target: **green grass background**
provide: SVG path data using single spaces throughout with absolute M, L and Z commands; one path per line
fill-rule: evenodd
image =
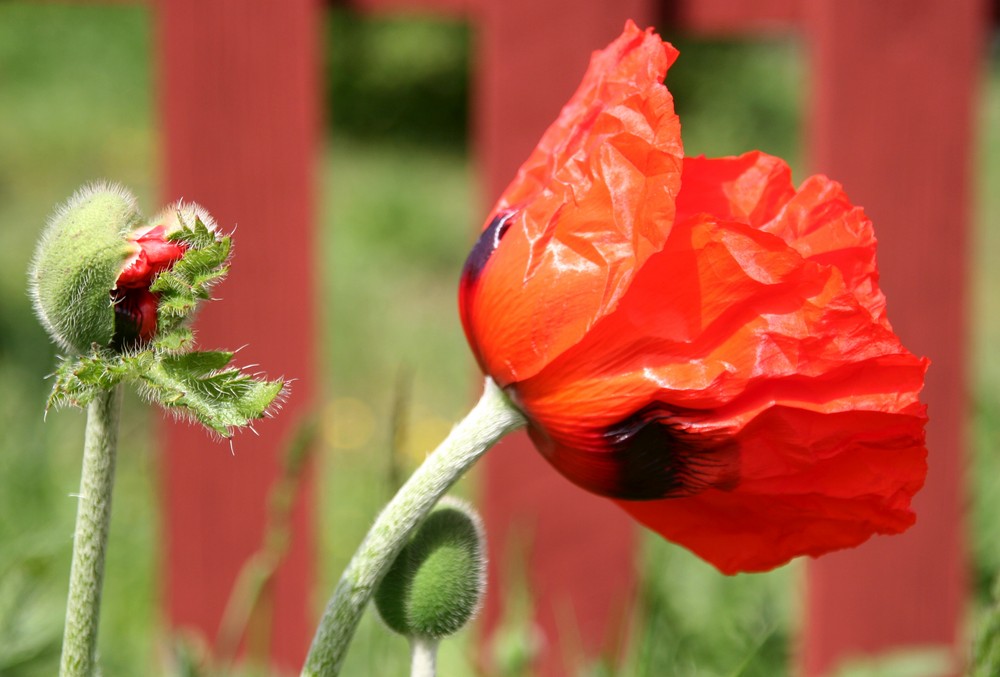
M 464 25 L 417 19 L 362 20 L 340 10 L 327 16 L 327 93 L 332 114 L 321 178 L 322 359 L 325 383 L 320 452 L 320 557 L 317 610 L 390 489 L 389 459 L 395 410 L 402 465 L 410 467 L 469 406 L 471 363 L 455 309 L 456 278 L 484 210 L 469 159 L 466 136 L 470 32 Z M 148 212 L 156 208 L 159 163 L 153 93 L 150 12 L 140 7 L 2 3 L 0 7 L 0 677 L 52 675 L 57 664 L 78 480 L 83 415 L 69 410 L 41 417 L 55 352 L 31 313 L 24 275 L 34 241 L 52 206 L 89 179 L 108 178 L 131 186 Z M 725 578 L 681 549 L 648 536 L 641 557 L 641 593 L 634 612 L 635 633 L 619 657 L 580 668 L 581 674 L 759 676 L 784 675 L 796 623 L 800 568 L 794 564 L 771 574 Z M 690 154 L 730 155 L 756 146 L 801 164 L 798 144 L 804 57 L 795 41 L 713 43 L 678 40 L 683 55 L 670 76 Z M 1000 248 L 1000 60 L 994 50 L 984 82 L 977 175 L 979 200 L 972 258 L 973 403 L 970 541 L 980 595 L 1000 566 L 1000 503 L 997 450 L 1000 445 L 1000 268 L 994 260 Z M 100 646 L 105 675 L 173 674 L 165 658 L 172 643 L 157 612 L 157 466 L 155 441 L 145 435 L 154 412 L 130 397 L 125 408 Z M 344 674 L 404 674 L 408 650 L 368 613 Z M 502 675 L 521 674 L 530 628 L 515 614 L 496 648 Z M 444 645 L 441 674 L 472 674 L 470 632 Z M 905 661 L 881 675 L 919 674 Z M 405 394 L 405 417 L 398 417 L 399 393 Z M 523 599 L 523 589 L 503 592 Z

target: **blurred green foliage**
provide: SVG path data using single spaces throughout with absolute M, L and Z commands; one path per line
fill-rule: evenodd
M 797 41 L 788 38 L 765 41 L 739 40 L 697 40 L 682 36 L 665 35 L 680 51 L 680 56 L 668 73 L 667 80 L 682 126 L 685 156 L 705 155 L 713 157 L 741 154 L 754 148 L 784 158 L 796 170 L 801 171 L 801 112 L 805 97 L 804 56 Z M 796 171 L 799 180 L 804 177 Z
M 970 243 L 972 291 L 970 314 L 973 321 L 969 376 L 974 395 L 974 410 L 970 412 L 973 450 L 970 494 L 973 506 L 970 540 L 972 546 L 977 597 L 987 600 L 1000 570 L 1000 430 L 1000 299 L 1000 270 L 995 261 L 1000 248 L 1000 112 L 1000 33 L 992 44 L 979 122 L 980 138 L 977 147 L 977 227 Z
M 462 148 L 466 145 L 470 86 L 470 28 L 463 22 L 442 20 L 423 15 L 386 16 L 377 20 L 368 19 L 347 8 L 335 7 L 330 10 L 325 33 L 326 96 L 333 130 L 353 137 L 379 141 L 400 141 L 433 147 Z
M 320 416 L 320 562 L 315 603 L 318 610 L 393 484 L 387 473 L 394 463 L 412 466 L 463 414 L 473 393 L 472 367 L 455 308 L 455 281 L 482 213 L 466 149 L 471 37 L 469 26 L 420 18 L 363 18 L 336 8 L 326 22 L 327 89 L 332 133 L 321 169 L 322 213 L 317 263 L 321 275 L 324 406 Z M 158 167 L 152 85 L 151 15 L 144 7 L 0 3 L 0 375 L 0 676 L 53 675 L 61 632 L 79 468 L 83 416 L 59 411 L 41 421 L 54 352 L 32 314 L 25 288 L 26 263 L 48 211 L 86 181 L 101 177 L 128 184 L 148 210 L 153 206 Z M 633 610 L 633 638 L 594 665 L 576 665 L 583 675 L 775 676 L 785 674 L 797 615 L 797 565 L 766 575 L 723 577 L 687 552 L 647 535 L 641 563 L 642 588 Z M 756 43 L 680 40 L 681 57 L 669 75 L 690 154 L 732 154 L 758 147 L 801 164 L 799 147 L 804 61 L 799 45 L 789 39 Z M 152 413 L 133 399 L 126 401 L 100 647 L 106 675 L 169 674 L 161 659 L 179 640 L 165 638 L 157 608 L 157 462 L 150 437 Z M 993 261 L 1000 244 L 1000 57 L 994 54 L 983 107 L 979 221 L 973 271 L 975 445 L 971 535 L 979 591 L 986 593 L 1000 562 L 1000 392 L 1000 270 Z M 358 633 L 344 674 L 402 674 L 408 647 L 368 613 Z M 516 588 L 501 593 L 518 601 L 497 650 L 502 675 L 521 675 L 536 636 L 527 621 L 531 595 Z M 468 632 L 442 645 L 441 674 L 474 674 L 475 664 Z M 402 371 L 408 374 L 406 420 L 392 424 Z M 188 642 L 177 673 L 196 675 L 200 647 Z M 391 462 L 391 448 L 405 455 Z

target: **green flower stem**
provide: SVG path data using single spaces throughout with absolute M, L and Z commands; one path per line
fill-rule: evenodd
M 436 450 L 428 457 L 380 514 L 343 574 L 324 612 L 301 674 L 305 677 L 330 677 L 339 673 L 351 638 L 367 603 L 413 530 L 442 496 L 484 453 L 506 434 L 524 425 L 526 421 L 523 415 L 509 400 L 500 388 L 487 377 L 482 398 L 463 421 L 458 424 Z
M 121 385 L 98 393 L 88 407 L 80 493 L 74 543 L 60 673 L 60 677 L 90 677 L 96 673 L 96 651 L 100 606 L 116 456 L 119 416 L 121 404 Z
M 436 677 L 436 659 L 439 639 L 415 637 L 411 639 L 411 677 Z

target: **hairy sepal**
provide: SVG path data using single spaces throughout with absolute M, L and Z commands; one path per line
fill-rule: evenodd
M 228 261 L 232 246 L 230 236 L 221 236 L 207 227 L 201 219 L 196 217 L 193 227 L 185 226 L 170 234 L 169 240 L 184 242 L 188 247 L 183 257 L 169 269 L 159 274 L 150 287 L 150 291 L 159 295 L 157 315 L 157 337 L 155 342 L 160 348 L 177 351 L 192 343 L 191 331 L 184 326 L 193 314 L 199 302 L 210 298 L 211 288 L 225 277 L 229 270 Z

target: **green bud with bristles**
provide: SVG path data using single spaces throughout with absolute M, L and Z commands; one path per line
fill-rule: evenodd
M 470 505 L 447 497 L 421 524 L 410 541 L 402 550 L 376 591 L 374 597 L 376 606 L 385 623 L 394 631 L 408 637 L 439 639 L 454 633 L 465 625 L 479 610 L 485 588 L 485 537 L 481 520 Z
M 81 188 L 51 216 L 40 240 L 29 269 L 29 288 L 38 317 L 54 341 L 63 349 L 77 353 L 84 353 L 94 344 L 105 346 L 111 343 L 115 330 L 115 313 L 109 293 L 131 252 L 126 237 L 141 221 L 135 198 L 124 188 L 116 184 L 96 183 Z
M 132 382 L 143 396 L 177 414 L 196 420 L 223 438 L 274 412 L 287 394 L 286 381 L 261 379 L 232 366 L 232 351 L 194 351 L 194 335 L 189 323 L 200 302 L 210 299 L 212 288 L 228 273 L 232 242 L 230 236 L 219 232 L 207 211 L 195 203 L 177 202 L 161 211 L 153 220 L 143 222 L 133 196 L 121 186 L 97 182 L 81 189 L 52 215 L 42 235 L 29 270 L 29 288 L 39 319 L 65 354 L 59 358 L 47 407 L 88 406 L 101 394 L 123 382 Z

